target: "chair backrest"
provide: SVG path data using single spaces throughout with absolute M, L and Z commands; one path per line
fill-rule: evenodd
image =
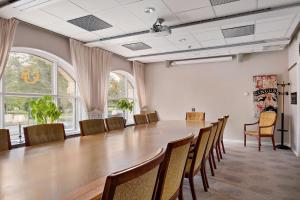
M 7 129 L 0 129 L 0 152 L 2 151 L 6 151 L 11 149 L 11 144 L 9 130 Z
M 277 116 L 276 112 L 261 112 L 259 120 L 259 126 L 272 126 L 267 128 L 262 128 L 260 134 L 265 135 L 273 135 L 274 133 L 276 122 Z
M 186 115 L 186 120 L 205 120 L 205 112 L 187 112 Z
M 136 125 L 143 124 L 147 124 L 148 123 L 147 118 L 148 117 L 144 114 L 138 114 L 134 115 L 135 126 Z
M 191 172 L 194 173 L 200 169 L 201 167 L 202 162 L 204 158 L 209 138 L 211 132 L 212 126 L 211 126 L 209 127 L 208 127 L 200 129 L 200 130 L 196 143 L 194 147 L 194 152 L 191 165 Z
M 125 128 L 124 118 L 122 117 L 113 117 L 105 119 L 105 121 L 108 131 L 116 130 Z
M 26 146 L 30 146 L 35 145 L 46 143 L 57 141 L 61 141 L 65 140 L 66 136 L 65 134 L 64 125 L 61 123 L 55 123 L 51 124 L 45 124 L 29 126 L 24 128 L 25 144 Z
M 224 120 L 221 131 L 220 136 L 221 140 L 223 140 L 224 131 L 229 117 L 229 115 L 225 115 L 227 116 L 224 116 Z
M 107 177 L 103 193 L 101 200 L 130 200 L 135 199 L 152 200 L 154 193 L 160 165 L 163 160 L 164 153 L 161 148 L 158 153 L 153 158 L 146 161 L 141 164 L 125 170 L 118 172 L 112 174 Z
M 170 142 L 167 146 L 163 163 L 161 164 L 159 178 L 158 182 L 156 198 L 154 199 L 161 200 L 167 200 L 171 199 L 178 193 L 181 186 L 186 163 L 191 143 L 193 141 L 194 135 L 190 135 L 182 139 Z
M 219 120 L 218 118 L 218 125 L 216 133 L 213 144 L 214 148 L 215 147 L 220 137 L 222 131 L 222 127 L 224 123 L 225 118 L 224 120 L 224 118 L 220 118 Z
M 149 113 L 147 113 L 148 122 L 150 123 L 154 122 L 158 122 L 159 121 L 158 116 L 156 110 L 155 112 Z
M 81 134 L 82 136 L 91 135 L 102 133 L 105 133 L 105 126 L 104 119 L 90 119 L 88 120 L 83 120 L 79 122 L 80 126 Z
M 217 132 L 218 126 L 218 122 L 213 122 L 212 125 L 212 127 L 208 142 L 207 147 L 207 149 L 205 153 L 205 157 L 206 159 L 208 158 L 210 153 L 213 146 L 213 143 Z

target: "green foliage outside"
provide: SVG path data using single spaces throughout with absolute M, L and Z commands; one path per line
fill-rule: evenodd
M 117 107 L 122 110 L 124 115 L 125 115 L 126 110 L 127 111 L 132 112 L 134 107 L 134 101 L 130 101 L 130 100 L 126 98 L 123 98 L 119 100 L 117 104 Z
M 52 84 L 53 74 L 53 63 L 45 59 L 36 56 L 23 53 L 15 53 L 11 53 L 6 67 L 4 73 L 4 91 L 9 94 L 4 97 L 5 109 L 5 125 L 12 125 L 17 124 L 15 117 L 18 116 L 23 115 L 24 121 L 22 124 L 32 124 L 31 113 L 29 103 L 34 100 L 43 95 L 51 95 L 53 86 Z M 57 90 L 59 95 L 68 96 L 73 96 L 75 93 L 75 81 L 67 74 L 58 67 L 57 76 Z M 58 106 L 63 113 L 60 120 L 72 122 L 73 114 L 73 103 L 71 98 L 58 98 Z M 33 97 L 19 96 L 14 95 L 13 93 L 33 94 Z
M 51 96 L 44 96 L 35 100 L 31 100 L 29 103 L 32 118 L 34 119 L 37 124 L 45 124 L 49 122 L 52 123 L 59 119 L 62 113 L 58 108 L 53 101 L 53 97 Z

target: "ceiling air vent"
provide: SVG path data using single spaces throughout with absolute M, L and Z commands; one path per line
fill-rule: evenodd
M 255 29 L 254 25 L 246 25 L 248 26 L 234 27 L 235 28 L 222 29 L 222 31 L 224 38 L 229 38 L 245 36 L 249 35 L 253 35 L 254 33 L 254 29 Z
M 94 31 L 109 28 L 113 26 L 109 24 L 93 15 L 88 15 L 86 16 L 80 17 L 75 19 L 69 20 L 67 21 L 70 23 L 84 29 L 88 31 Z
M 240 1 L 238 0 L 210 0 L 212 6 L 215 6 L 229 3 L 237 1 Z
M 142 42 L 137 42 L 139 43 L 134 43 L 121 45 L 133 51 L 143 50 L 147 49 L 151 49 L 152 48 L 148 45 Z

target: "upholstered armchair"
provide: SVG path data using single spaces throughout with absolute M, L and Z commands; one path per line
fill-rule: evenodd
M 186 120 L 205 120 L 205 112 L 187 112 L 186 115 Z
M 276 125 L 276 122 L 277 116 L 276 112 L 262 112 L 260 115 L 259 119 L 257 122 L 250 124 L 244 124 L 244 146 L 246 146 L 246 137 L 247 135 L 257 137 L 258 141 L 258 146 L 259 152 L 261 149 L 261 138 L 264 137 L 269 137 L 272 139 L 273 149 L 276 150 L 275 144 L 274 133 Z M 247 130 L 248 125 L 249 126 L 255 125 L 258 124 L 258 128 L 255 130 Z
M 81 134 L 82 136 L 98 134 L 103 133 L 105 133 L 106 129 L 105 128 L 105 124 L 104 119 L 90 119 L 88 120 L 84 120 L 79 122 L 80 126 Z
M 0 152 L 2 151 L 6 151 L 11 149 L 11 144 L 9 130 L 7 129 L 0 129 Z
M 44 124 L 29 126 L 24 128 L 25 144 L 27 146 L 32 146 L 46 143 L 58 141 L 62 141 L 66 139 L 65 129 L 64 128 L 64 124 L 60 123 L 54 123 L 52 124 Z
M 134 117 L 135 125 L 146 124 L 148 123 L 146 114 L 138 114 L 134 115 Z

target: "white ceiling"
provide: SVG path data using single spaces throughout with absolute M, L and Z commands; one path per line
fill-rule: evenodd
M 137 57 L 143 55 L 193 49 L 199 49 L 194 52 L 173 54 L 160 56 L 142 57 L 136 59 L 145 62 L 152 62 L 173 59 L 222 55 L 244 53 L 248 53 L 262 51 L 264 46 L 281 44 L 283 39 L 287 40 L 283 43 L 288 43 L 290 37 L 299 22 L 300 6 L 296 6 L 267 12 L 214 21 L 181 28 L 172 29 L 172 35 L 165 37 L 156 37 L 150 34 L 139 35 L 110 40 L 91 42 L 103 38 L 135 32 L 147 30 L 151 27 L 158 17 L 165 18 L 165 25 L 174 25 L 219 17 L 271 7 L 286 5 L 293 3 L 299 3 L 300 0 L 242 0 L 222 5 L 212 6 L 209 0 L 50 0 L 49 2 L 27 10 L 21 11 L 16 8 L 16 3 L 0 9 L 0 17 L 10 18 L 14 17 L 49 30 L 86 42 L 90 46 L 100 47 L 126 57 Z M 67 22 L 68 20 L 84 16 L 92 14 L 112 25 L 110 28 L 92 32 L 87 31 Z M 224 39 L 221 29 L 248 25 L 255 24 L 255 35 Z M 143 42 L 152 47 L 151 49 L 136 51 L 131 51 L 121 45 L 132 42 Z M 239 44 L 272 39 L 281 39 L 281 41 L 275 42 L 267 42 L 263 44 L 241 45 Z M 155 8 L 155 13 L 147 14 L 143 11 L 147 7 L 151 7 Z M 216 47 L 226 45 L 239 45 L 238 47 L 216 48 Z M 184 42 L 178 41 L 184 38 Z

